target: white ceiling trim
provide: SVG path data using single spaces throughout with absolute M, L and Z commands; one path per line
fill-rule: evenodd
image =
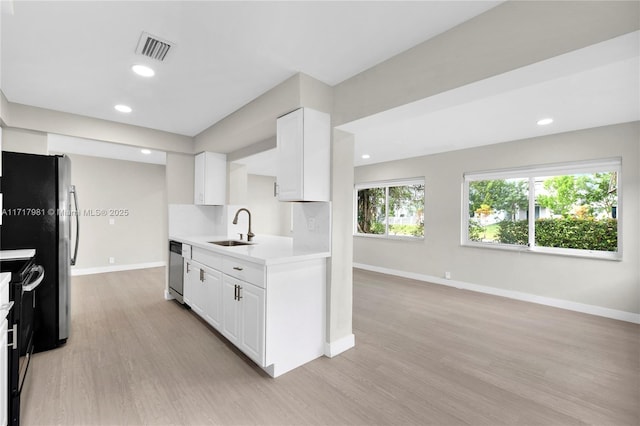
M 48 148 L 49 152 L 84 155 L 89 156 L 145 163 L 162 165 L 166 165 L 166 153 L 158 150 L 151 150 L 151 154 L 143 154 L 140 150 L 145 148 L 81 138 L 49 133 L 48 136 Z

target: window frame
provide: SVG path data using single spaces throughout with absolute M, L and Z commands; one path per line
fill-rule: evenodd
M 544 165 L 515 168 L 463 173 L 462 190 L 461 246 L 557 255 L 621 261 L 623 257 L 622 244 L 623 229 L 622 188 L 622 160 L 619 156 L 614 158 L 560 163 Z M 601 173 L 604 172 L 617 172 L 617 251 L 613 252 L 566 248 L 535 246 L 535 179 L 540 177 L 568 175 L 573 175 L 583 173 Z M 528 245 L 521 245 L 498 243 L 489 243 L 469 240 L 469 182 L 476 181 L 506 179 L 517 179 L 515 178 L 528 179 L 528 235 Z
M 424 185 L 424 193 L 423 218 L 426 210 L 426 177 L 412 177 L 414 178 L 393 179 L 389 180 L 366 182 L 358 183 L 354 184 L 353 199 L 354 216 L 353 225 L 353 236 L 359 237 L 395 240 L 416 241 L 424 241 L 425 237 L 425 227 L 423 223 L 423 236 L 399 235 L 389 235 L 389 223 L 388 219 L 389 205 L 389 187 L 415 185 Z M 358 232 L 358 191 L 364 189 L 369 189 L 372 188 L 385 188 L 385 234 L 370 234 Z

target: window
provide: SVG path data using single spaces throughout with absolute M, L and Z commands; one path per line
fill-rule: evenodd
M 380 182 L 356 185 L 355 197 L 356 213 L 355 234 L 386 237 L 411 238 L 424 238 L 424 209 L 425 189 L 424 178 L 408 180 Z
M 621 165 L 620 159 L 607 160 L 478 173 L 467 173 L 464 177 L 464 197 L 463 244 L 478 246 L 506 248 L 517 248 L 542 252 L 614 259 L 620 259 L 619 221 L 619 180 Z

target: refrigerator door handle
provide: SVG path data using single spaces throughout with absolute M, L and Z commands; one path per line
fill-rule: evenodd
M 32 291 L 41 284 L 44 278 L 45 274 L 44 268 L 40 265 L 35 265 L 31 270 L 31 274 L 35 274 L 36 278 L 31 281 L 27 284 L 22 286 L 23 292 L 28 292 Z
M 80 213 L 78 207 L 77 191 L 76 190 L 75 185 L 71 185 L 70 194 L 74 195 L 73 196 L 75 208 L 76 228 L 76 237 L 73 256 L 72 257 L 70 263 L 72 266 L 76 264 L 78 250 L 79 240 L 79 217 Z M 69 240 L 71 240 L 71 226 L 69 226 Z

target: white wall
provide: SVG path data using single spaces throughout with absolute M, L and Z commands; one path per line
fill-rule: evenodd
M 351 344 L 348 339 L 353 339 L 352 329 L 353 267 L 353 239 L 352 235 L 353 211 L 353 197 L 354 171 L 353 167 L 354 155 L 354 140 L 353 135 L 337 130 L 333 130 L 332 157 L 331 210 L 332 214 L 331 235 L 331 251 L 332 255 L 329 261 L 329 273 L 331 285 L 328 289 L 327 300 L 329 301 L 328 330 L 327 342 L 341 342 L 348 348 Z
M 445 271 L 450 271 L 454 280 L 634 313 L 640 313 L 640 123 L 636 122 L 501 144 L 361 167 L 355 169 L 356 183 L 379 180 L 426 176 L 425 241 L 404 241 L 354 237 L 354 262 L 443 278 Z M 612 157 L 622 157 L 621 192 L 622 203 L 621 214 L 623 261 L 608 261 L 533 253 L 523 253 L 489 249 L 465 247 L 460 246 L 462 181 L 464 172 L 487 170 Z
M 14 103 L 8 102 L 2 107 L 2 118 L 7 126 L 38 131 L 45 133 L 52 133 L 123 144 L 172 152 L 193 153 L 193 138 L 152 129 L 62 112 Z
M 48 151 L 47 134 L 41 132 L 12 128 L 8 127 L 3 129 L 3 151 L 20 152 L 34 154 L 47 155 Z
M 257 235 L 261 234 L 285 236 L 291 236 L 291 203 L 285 202 L 280 202 L 273 195 L 273 186 L 275 181 L 274 177 L 249 174 L 247 177 L 247 192 L 246 203 L 252 214 L 252 220 L 253 232 Z
M 229 153 L 244 148 L 271 137 L 276 134 L 276 118 L 301 106 L 300 101 L 300 75 L 296 74 L 242 107 L 228 116 L 206 129 L 195 137 L 195 152 L 208 151 L 223 153 Z
M 5 124 L 5 116 L 7 113 L 9 104 L 3 92 L 0 89 L 0 123 Z
M 166 257 L 167 247 L 167 215 L 165 181 L 165 167 L 160 165 L 132 162 L 71 154 L 72 168 L 72 182 L 77 188 L 81 225 L 78 259 L 73 271 L 94 269 L 164 262 Z M 90 216 L 87 212 L 99 209 L 125 209 L 129 212 L 127 216 L 113 217 L 115 223 L 110 225 L 108 216 Z M 115 265 L 109 264 L 109 257 L 115 257 Z
M 247 169 L 246 165 L 231 162 L 227 162 L 227 204 L 247 204 L 248 190 L 247 183 L 248 185 Z
M 166 162 L 166 176 L 167 198 L 169 204 L 192 204 L 194 201 L 194 165 L 195 167 L 194 155 L 186 154 L 174 153 L 168 152 Z

